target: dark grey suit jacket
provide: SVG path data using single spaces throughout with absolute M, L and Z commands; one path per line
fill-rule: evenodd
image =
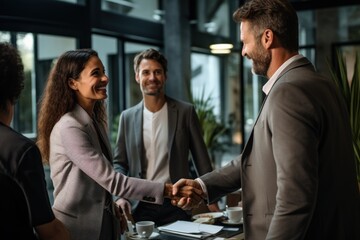
M 245 236 L 246 240 L 271 239 L 359 239 L 360 222 L 359 193 L 356 179 L 354 159 L 348 115 L 344 102 L 333 82 L 316 74 L 314 68 L 305 57 L 292 63 L 283 70 L 267 97 L 248 141 L 241 156 L 234 160 L 223 168 L 201 177 L 207 187 L 210 202 L 242 186 Z
M 198 174 L 201 175 L 211 171 L 212 167 L 211 162 L 202 135 L 201 127 L 193 105 L 166 97 L 168 112 L 168 158 L 171 181 L 174 183 L 181 178 L 189 178 L 189 166 L 188 161 L 189 157 L 189 153 L 191 153 L 193 163 Z M 114 156 L 114 166 L 116 170 L 121 172 L 126 175 L 134 177 L 143 177 L 142 167 L 146 159 L 143 141 L 143 100 L 135 106 L 123 111 L 120 118 L 119 125 L 119 129 Z M 137 201 L 133 201 L 133 209 L 137 205 Z

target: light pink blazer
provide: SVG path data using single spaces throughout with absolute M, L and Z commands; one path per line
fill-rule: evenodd
M 98 239 L 101 231 L 102 218 L 105 201 L 106 192 L 129 199 L 141 200 L 158 204 L 162 204 L 163 200 L 164 183 L 159 183 L 151 182 L 136 178 L 127 177 L 113 170 L 112 159 L 107 159 L 102 152 L 98 136 L 95 129 L 91 118 L 84 109 L 77 105 L 73 111 L 67 113 L 57 122 L 52 131 L 50 138 L 50 162 L 51 176 L 54 186 L 54 203 L 53 207 L 56 217 L 62 221 L 69 230 L 73 239 L 80 240 Z M 111 157 L 112 157 L 110 144 L 105 129 L 100 126 L 101 135 Z

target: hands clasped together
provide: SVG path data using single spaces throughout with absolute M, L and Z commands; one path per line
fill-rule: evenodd
M 174 184 L 166 183 L 164 187 L 164 198 L 170 198 L 173 205 L 183 209 L 184 210 L 190 210 L 199 207 L 200 205 L 206 197 L 206 195 L 203 190 L 199 182 L 195 180 L 187 179 L 181 179 Z M 127 200 L 123 199 L 119 199 L 117 202 L 116 215 L 120 222 L 120 230 L 123 234 L 127 226 L 127 220 L 133 221 L 131 214 L 131 205 Z M 210 209 L 214 211 L 220 211 L 216 203 L 214 207 L 210 205 L 208 205 L 212 207 Z
M 178 206 L 184 210 L 189 210 L 198 207 L 206 196 L 202 189 L 200 184 L 197 181 L 189 179 L 181 179 L 173 185 L 171 184 L 166 184 L 165 187 L 164 197 L 171 198 L 171 201 L 174 206 Z

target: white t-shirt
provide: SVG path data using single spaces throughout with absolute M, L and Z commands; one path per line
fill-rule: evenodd
M 144 106 L 143 115 L 143 138 L 146 155 L 147 165 L 146 174 L 145 178 L 149 180 L 160 182 L 170 182 L 169 166 L 168 159 L 168 116 L 167 103 L 165 103 L 162 108 L 158 111 L 154 113 L 150 111 Z

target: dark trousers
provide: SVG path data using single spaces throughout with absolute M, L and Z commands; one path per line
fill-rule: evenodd
M 102 224 L 101 232 L 99 240 L 112 240 L 114 239 L 113 232 L 113 218 L 112 213 L 107 210 L 104 209 Z
M 139 204 L 133 213 L 133 217 L 135 222 L 142 221 L 154 221 L 156 226 L 161 226 L 173 222 L 177 220 L 184 220 L 188 221 L 191 220 L 191 215 L 187 212 L 178 207 L 172 205 L 170 199 L 165 199 L 163 205 L 160 205 L 143 202 L 139 202 Z

